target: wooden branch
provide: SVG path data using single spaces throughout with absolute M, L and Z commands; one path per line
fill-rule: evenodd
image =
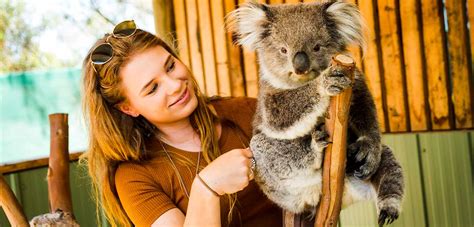
M 300 214 L 295 214 L 291 212 L 284 210 L 283 213 L 283 226 L 286 227 L 313 227 L 314 223 L 314 219 L 309 219 L 304 217 L 304 215 Z
M 15 196 L 13 192 L 7 183 L 3 175 L 0 175 L 0 205 L 3 209 L 9 221 L 11 226 L 29 226 L 27 219 L 25 215 L 21 206 Z
M 51 114 L 49 116 L 51 137 L 50 144 L 50 157 L 47 177 L 48 181 L 48 191 L 51 213 L 53 213 L 58 209 L 59 209 L 65 212 L 72 212 L 72 202 L 69 181 L 69 164 L 68 141 L 68 114 Z
M 331 98 L 329 110 L 329 119 L 326 120 L 326 128 L 332 142 L 326 149 L 323 167 L 323 179 L 322 196 L 318 208 L 317 217 L 314 226 L 317 227 L 337 226 L 337 222 L 341 207 L 345 173 L 346 151 L 347 127 L 352 90 L 350 87 L 340 94 Z M 352 81 L 353 77 L 355 66 L 354 60 L 346 55 L 338 55 L 332 58 L 332 65 L 352 74 Z

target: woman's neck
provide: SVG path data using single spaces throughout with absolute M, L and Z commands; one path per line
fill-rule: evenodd
M 185 145 L 187 147 L 191 145 L 195 145 L 192 147 L 200 147 L 200 139 L 198 133 L 194 129 L 191 124 L 188 118 L 181 121 L 175 122 L 168 124 L 163 124 L 157 125 L 159 132 L 158 136 L 162 141 L 166 143 L 174 146 Z
M 199 134 L 195 131 L 190 122 L 188 118 L 181 121 L 168 124 L 164 124 L 156 125 L 159 130 L 158 136 L 161 141 L 174 147 L 187 151 L 192 151 L 197 152 L 201 150 L 201 143 Z M 220 138 L 222 128 L 220 124 L 217 124 L 216 127 L 218 138 Z

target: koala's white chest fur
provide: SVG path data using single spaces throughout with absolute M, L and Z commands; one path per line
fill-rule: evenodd
M 286 209 L 295 213 L 299 213 L 309 206 L 314 206 L 318 204 L 320 196 L 322 184 L 322 171 L 318 170 L 304 169 L 295 172 L 293 176 L 291 176 L 287 179 L 283 179 L 280 185 L 282 190 L 286 191 L 287 194 L 284 199 L 280 198 L 276 201 L 282 201 L 280 205 Z
M 297 121 L 290 126 L 286 128 L 280 130 L 275 128 L 268 124 L 269 121 L 268 116 L 272 116 L 267 112 L 270 110 L 263 110 L 267 113 L 262 114 L 262 124 L 258 126 L 260 130 L 269 137 L 277 139 L 294 139 L 309 134 L 316 124 L 319 117 L 323 116 L 327 109 L 329 105 L 329 96 L 323 96 L 315 106 L 314 104 L 312 111 L 305 115 L 300 117 Z

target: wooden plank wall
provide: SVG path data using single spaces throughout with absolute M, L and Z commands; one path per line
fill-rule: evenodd
M 399 220 L 395 221 L 393 226 L 421 227 L 426 226 L 474 226 L 474 214 L 473 173 L 472 159 L 474 155 L 474 130 L 459 132 L 413 133 L 387 134 L 383 135 L 383 142 L 392 148 L 404 171 L 406 193 L 403 202 L 403 209 Z M 18 171 L 4 175 L 7 181 L 22 205 L 28 220 L 35 216 L 49 211 L 47 196 L 47 165 L 40 168 Z M 75 215 L 81 226 L 97 226 L 96 221 L 99 217 L 103 227 L 109 225 L 103 216 L 95 217 L 95 206 L 91 197 L 91 188 L 90 181 L 87 175 L 87 170 L 73 161 L 70 166 L 71 190 Z M 376 219 L 377 215 L 373 201 L 355 203 L 341 211 L 340 227 L 361 226 L 377 226 Z M 0 226 L 9 226 L 6 217 L 0 207 Z
M 472 27 L 474 19 L 474 0 L 375 0 L 346 0 L 358 5 L 366 21 L 367 26 L 368 48 L 362 57 L 360 49 L 352 49 L 359 67 L 365 72 L 368 85 L 376 102 L 378 118 L 383 132 L 409 132 L 469 129 L 474 128 L 472 116 L 474 107 L 473 101 L 474 91 L 473 79 L 474 33 Z M 257 97 L 258 91 L 258 67 L 256 53 L 233 45 L 231 35 L 225 31 L 224 17 L 246 0 L 165 0 L 173 6 L 171 16 L 174 16 L 174 26 L 178 49 L 183 60 L 191 69 L 198 81 L 201 88 L 209 95 Z M 257 2 L 271 4 L 310 2 L 316 0 L 259 0 Z

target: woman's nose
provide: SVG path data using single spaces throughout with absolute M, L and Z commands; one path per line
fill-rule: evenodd
M 181 91 L 181 82 L 179 79 L 168 76 L 165 76 L 165 83 L 167 95 L 172 95 Z

